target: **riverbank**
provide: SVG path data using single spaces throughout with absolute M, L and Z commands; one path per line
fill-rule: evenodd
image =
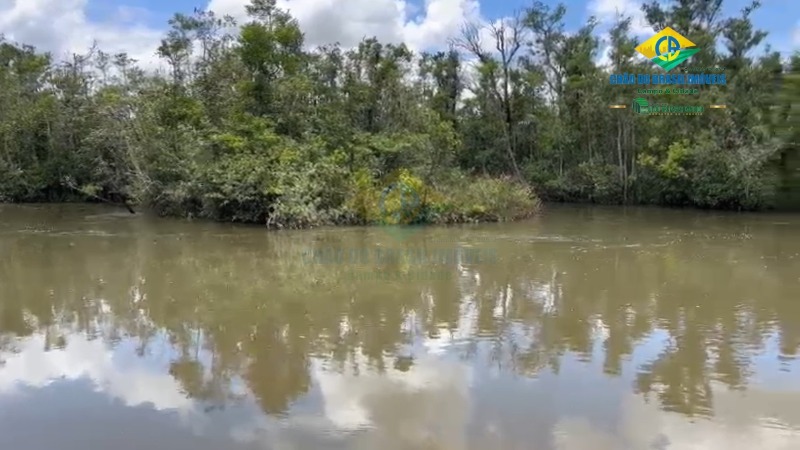
M 186 189 L 167 189 L 157 192 L 152 188 L 137 198 L 106 193 L 102 195 L 86 190 L 56 200 L 67 203 L 81 201 L 115 204 L 124 209 L 145 208 L 160 216 L 265 225 L 270 228 L 307 228 L 325 226 L 448 224 L 514 221 L 532 217 L 540 211 L 542 202 L 530 186 L 507 177 L 502 178 L 476 177 L 454 172 L 428 183 L 408 170 L 402 169 L 382 179 L 375 178 L 368 171 L 359 171 L 334 183 L 298 183 L 309 190 L 301 191 L 296 186 L 287 186 L 281 195 L 246 184 L 247 179 L 239 181 L 236 193 L 228 187 L 198 182 Z M 42 200 L 53 201 L 49 196 L 42 196 Z
M 570 79 L 554 91 L 547 81 L 553 77 L 518 61 L 498 61 L 494 55 L 474 55 L 481 46 L 459 45 L 443 53 L 416 52 L 402 43 L 384 43 L 368 36 L 356 45 L 306 45 L 303 31 L 290 13 L 265 0 L 250 5 L 247 19 L 237 27 L 206 10 L 174 16 L 157 55 L 170 69 L 152 74 L 123 53 L 112 56 L 96 47 L 65 62 L 40 49 L 0 38 L 0 103 L 9 107 L 0 118 L 0 201 L 28 202 L 100 197 L 116 203 L 139 203 L 164 215 L 297 228 L 322 224 L 437 223 L 514 220 L 536 214 L 539 201 L 676 206 L 739 210 L 769 208 L 778 192 L 793 183 L 797 166 L 787 162 L 787 150 L 796 153 L 797 118 L 791 107 L 800 95 L 800 54 L 783 67 L 779 58 L 743 59 L 748 49 L 740 46 L 729 55 L 698 54 L 697 67 L 717 67 L 731 90 L 700 89 L 691 100 L 698 105 L 725 104 L 726 108 L 691 117 L 631 115 L 609 107 L 636 91 L 610 84 L 607 70 L 584 57 L 599 49 L 593 40 L 545 32 L 562 28 L 558 16 L 534 6 L 523 12 L 536 20 L 521 20 L 519 31 L 536 38 L 520 44 L 518 56 L 538 53 L 535 42 L 558 41 L 563 52 L 543 66 Z M 411 207 L 398 198 L 395 206 L 381 204 L 382 196 L 392 196 L 391 177 L 405 170 L 426 185 Z M 622 57 L 610 73 L 640 74 L 652 82 L 651 63 L 641 66 Z M 463 71 L 479 56 L 474 79 Z M 526 183 L 536 190 L 508 182 L 504 175 Z M 553 20 L 545 27 L 534 26 L 543 16 Z M 628 33 L 620 28 L 620 46 Z M 768 78 L 776 83 L 753 83 Z

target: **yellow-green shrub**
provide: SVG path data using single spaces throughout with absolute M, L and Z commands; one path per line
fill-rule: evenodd
M 367 170 L 360 170 L 353 175 L 351 182 L 351 195 L 347 202 L 347 208 L 359 224 L 401 225 L 427 222 L 425 212 L 428 207 L 430 200 L 436 197 L 434 191 L 419 178 L 406 169 L 402 169 L 378 182 Z
M 541 203 L 529 186 L 508 178 L 464 177 L 447 186 L 445 198 L 438 206 L 438 213 L 442 222 L 492 221 L 504 221 L 524 219 L 533 215 L 539 210 Z

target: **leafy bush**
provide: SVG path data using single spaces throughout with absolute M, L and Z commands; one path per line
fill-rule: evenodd
M 552 176 L 548 177 L 541 167 L 531 166 L 527 168 L 528 178 L 537 189 L 537 193 L 545 200 L 563 202 L 587 202 L 604 204 L 619 203 L 623 200 L 623 185 L 620 179 L 618 166 L 585 162 L 565 172 L 563 176 Z
M 426 212 L 429 208 L 432 200 L 435 196 L 433 189 L 425 184 L 420 178 L 414 175 L 408 169 L 401 169 L 379 182 L 366 170 L 362 169 L 354 174 L 351 184 L 351 195 L 347 203 L 357 223 L 361 224 L 384 225 L 403 225 L 423 223 L 429 223 L 429 218 Z
M 633 182 L 637 197 L 642 203 L 657 204 L 669 206 L 682 206 L 690 203 L 690 193 L 691 178 L 688 170 L 690 163 L 688 142 L 675 142 L 667 149 L 665 158 L 660 159 L 651 154 L 641 154 L 638 161 L 639 173 Z
M 639 160 L 639 174 L 634 182 L 637 189 L 638 200 L 642 202 L 674 206 L 693 205 L 703 208 L 724 209 L 758 209 L 768 207 L 773 203 L 777 182 L 769 164 L 769 157 L 775 152 L 767 145 L 759 147 L 755 144 L 733 151 L 720 147 L 719 143 L 708 137 L 702 136 L 694 143 L 684 141 L 671 143 L 664 158 L 660 159 L 652 155 L 642 155 Z
M 422 179 L 403 169 L 377 183 L 367 171 L 357 172 L 352 181 L 352 194 L 348 201 L 348 208 L 361 224 L 432 224 L 516 220 L 529 217 L 539 211 L 540 201 L 528 186 L 507 178 L 472 177 L 461 174 L 452 174 L 436 186 L 426 185 Z
M 444 187 L 442 198 L 431 207 L 437 222 L 503 221 L 523 219 L 531 216 L 539 210 L 541 203 L 530 187 L 522 183 L 515 181 L 510 178 L 464 177 Z

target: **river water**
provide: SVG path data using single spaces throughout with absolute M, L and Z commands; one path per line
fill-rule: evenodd
M 538 219 L 519 223 L 442 228 L 346 228 L 268 232 L 264 228 L 161 219 L 88 205 L 0 206 L 0 449 L 46 450 L 433 449 L 633 450 L 700 449 L 800 449 L 800 215 L 730 214 L 656 209 L 549 206 Z

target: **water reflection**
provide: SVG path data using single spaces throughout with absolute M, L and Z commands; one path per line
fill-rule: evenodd
M 521 224 L 423 230 L 402 243 L 376 229 L 266 233 L 261 229 L 134 218 L 85 207 L 1 208 L 0 218 L 0 442 L 28 448 L 82 448 L 102 442 L 86 438 L 107 431 L 106 442 L 117 442 L 113 430 L 132 427 L 142 431 L 120 445 L 180 448 L 535 448 L 540 449 L 657 448 L 798 448 L 800 393 L 797 356 L 800 339 L 799 237 L 794 217 L 715 215 L 669 211 L 567 208 L 552 209 L 538 221 Z M 376 263 L 381 271 L 450 271 L 449 279 L 361 281 L 343 276 L 353 270 L 352 264 L 313 264 L 303 256 L 331 250 L 402 249 L 429 253 L 481 249 L 497 256 L 484 264 L 467 259 L 421 266 L 400 256 Z M 57 422 L 52 410 L 91 410 L 106 426 Z M 59 433 L 57 441 L 36 432 L 43 422 Z

